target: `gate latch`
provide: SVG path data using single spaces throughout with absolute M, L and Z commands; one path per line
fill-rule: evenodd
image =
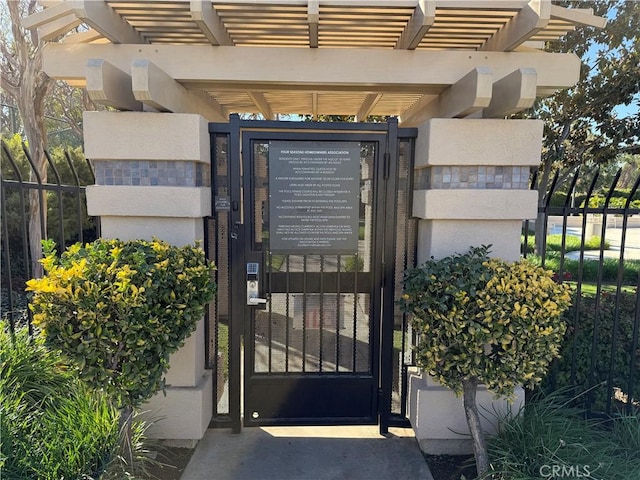
M 247 263 L 246 266 L 247 295 L 247 305 L 253 306 L 265 304 L 267 303 L 267 299 L 261 298 L 259 296 L 259 263 Z

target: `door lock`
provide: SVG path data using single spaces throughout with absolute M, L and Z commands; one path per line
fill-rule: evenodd
M 247 283 L 247 305 L 253 306 L 267 304 L 267 299 L 259 297 L 259 263 L 247 263 L 246 267 Z

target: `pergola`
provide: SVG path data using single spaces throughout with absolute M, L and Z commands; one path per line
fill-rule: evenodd
M 468 117 L 499 118 L 531 106 L 536 97 L 545 96 L 574 84 L 580 64 L 577 56 L 542 52 L 545 42 L 555 40 L 579 25 L 603 27 L 606 21 L 586 9 L 565 9 L 547 0 L 106 0 L 41 0 L 46 9 L 22 21 L 26 28 L 37 28 L 40 38 L 51 42 L 44 47 L 43 69 L 50 76 L 87 89 L 93 100 L 122 110 L 155 110 L 163 112 L 198 113 L 211 121 L 227 121 L 229 113 L 253 113 L 272 120 L 277 114 L 354 115 L 359 122 L 371 115 L 398 115 L 401 125 L 414 126 L 430 118 L 459 118 Z
M 101 234 L 106 238 L 160 238 L 178 246 L 206 239 L 219 268 L 215 313 L 206 326 L 204 320 L 171 361 L 165 394 L 152 397 L 147 408 L 165 419 L 154 434 L 166 439 L 202 439 L 212 418 L 239 431 L 243 404 L 249 426 L 276 419 L 279 398 L 261 401 L 265 391 L 292 392 L 280 405 L 309 406 L 332 395 L 353 397 L 356 408 L 305 410 L 291 409 L 286 421 L 379 421 L 382 430 L 390 425 L 393 401 L 402 425 L 409 419 L 421 448 L 428 453 L 464 453 L 458 433 L 466 428 L 460 402 L 425 374 L 408 375 L 403 357 L 392 350 L 396 316 L 393 310 L 401 269 L 396 259 L 408 256 L 393 248 L 401 243 L 415 254 L 416 263 L 467 250 L 471 242 L 492 246 L 492 254 L 509 261 L 520 258 L 522 219 L 536 217 L 538 193 L 527 188 L 529 169 L 539 165 L 543 134 L 542 120 L 503 118 L 528 107 L 538 98 L 571 86 L 579 79 L 580 59 L 572 53 L 547 53 L 543 46 L 579 26 L 604 27 L 605 21 L 588 10 L 562 8 L 546 0 L 40 0 L 45 9 L 22 22 L 44 39 L 43 69 L 49 76 L 86 88 L 92 99 L 120 111 L 84 112 L 84 153 L 96 166 L 96 184 L 87 187 L 87 212 L 101 218 Z M 241 368 L 241 343 L 255 346 L 256 319 L 248 267 L 270 251 L 254 246 L 255 233 L 269 222 L 269 246 L 275 221 L 269 210 L 275 195 L 293 195 L 269 176 L 278 169 L 278 140 L 370 143 L 377 152 L 365 160 L 357 143 L 353 149 L 359 174 L 330 175 L 331 169 L 322 167 L 315 174 L 333 186 L 310 192 L 320 197 L 347 193 L 358 214 L 356 251 L 369 261 L 367 275 L 348 272 L 307 269 L 306 256 L 324 251 L 317 248 L 300 249 L 304 258 L 296 277 L 279 277 L 286 286 L 279 291 L 270 274 L 265 300 L 273 293 L 289 298 L 289 285 L 303 278 L 294 291 L 304 302 L 320 294 L 318 318 L 323 318 L 325 297 L 342 294 L 347 278 L 353 278 L 353 298 L 368 297 L 361 318 L 354 307 L 352 340 L 365 344 L 358 335 L 369 332 L 368 373 L 356 372 L 356 356 L 350 378 L 341 371 L 263 372 L 256 369 L 249 349 Z M 257 114 L 269 120 L 281 114 L 352 115 L 360 122 L 375 114 L 397 116 L 400 123 L 368 124 L 242 121 L 232 113 Z M 227 405 L 218 410 L 225 363 L 212 345 L 223 317 L 230 329 Z M 273 156 L 255 161 L 252 141 L 270 143 Z M 306 168 L 335 160 L 319 150 L 323 159 L 294 158 Z M 287 305 L 280 317 L 305 324 L 306 311 L 290 313 Z M 478 401 L 485 408 L 501 412 L 485 390 Z M 318 246 L 336 230 L 317 228 Z M 360 249 L 359 220 L 364 218 L 364 239 Z M 297 387 L 310 380 L 309 388 L 296 397 Z M 336 306 L 335 335 L 343 338 L 339 324 Z M 295 169 L 280 178 L 297 179 Z

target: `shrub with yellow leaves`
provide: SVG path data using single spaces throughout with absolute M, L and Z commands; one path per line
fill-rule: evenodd
M 213 298 L 216 286 L 213 280 L 214 265 L 207 261 L 203 250 L 196 246 L 175 247 L 161 241 L 142 241 L 98 240 L 83 246 L 76 243 L 58 257 L 53 241 L 43 242 L 45 256 L 42 262 L 46 273 L 44 277 L 27 281 L 27 290 L 33 292 L 30 307 L 33 313 L 34 324 L 41 332 L 49 346 L 60 350 L 76 365 L 80 378 L 93 387 L 107 392 L 121 408 L 130 411 L 163 387 L 163 376 L 169 365 L 169 356 L 178 349 L 195 329 L 198 321 L 203 317 L 205 305 Z
M 479 418 L 475 402 L 476 387 L 480 382 L 497 395 L 510 397 L 518 385 L 531 387 L 540 382 L 546 373 L 552 360 L 558 356 L 566 328 L 561 316 L 570 304 L 569 286 L 554 282 L 552 272 L 523 261 L 509 263 L 498 259 L 489 259 L 489 246 L 473 247 L 466 254 L 456 254 L 439 260 L 431 259 L 420 266 L 406 271 L 404 278 L 404 294 L 399 302 L 402 309 L 410 315 L 412 326 L 420 335 L 420 340 L 415 349 L 417 363 L 430 375 L 459 395 L 463 394 L 467 418 L 474 441 L 478 474 L 488 469 L 488 458 L 479 458 L 478 452 L 486 456 L 486 452 L 476 441 L 484 443 L 479 430 Z

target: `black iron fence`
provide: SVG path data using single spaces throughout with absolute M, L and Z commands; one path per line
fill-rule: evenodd
M 25 291 L 25 282 L 37 274 L 37 252 L 41 252 L 40 245 L 33 249 L 33 244 L 41 237 L 54 239 L 59 251 L 76 242 L 92 241 L 99 236 L 99 219 L 87 216 L 84 186 L 95 182 L 91 165 L 78 150 L 74 151 L 58 149 L 54 152 L 46 152 L 49 179 L 53 179 L 53 183 L 46 181 L 36 167 L 26 146 L 2 141 L 1 149 L 0 194 L 2 224 L 1 229 L 1 317 L 7 319 L 12 330 L 18 324 L 27 324 L 31 328 L 30 313 L 27 307 L 28 301 Z
M 558 173 L 549 180 L 549 188 L 542 194 L 536 222 L 524 222 L 522 254 L 555 271 L 559 282 L 569 282 L 574 288 L 573 305 L 565 315 L 568 327 L 562 358 L 555 363 L 542 388 L 555 390 L 566 387 L 574 392 L 589 411 L 607 413 L 640 411 L 640 173 L 636 170 L 619 171 L 608 180 L 600 171 L 583 173 L 578 169 L 572 172 Z M 539 178 L 533 178 L 532 189 L 540 189 Z

